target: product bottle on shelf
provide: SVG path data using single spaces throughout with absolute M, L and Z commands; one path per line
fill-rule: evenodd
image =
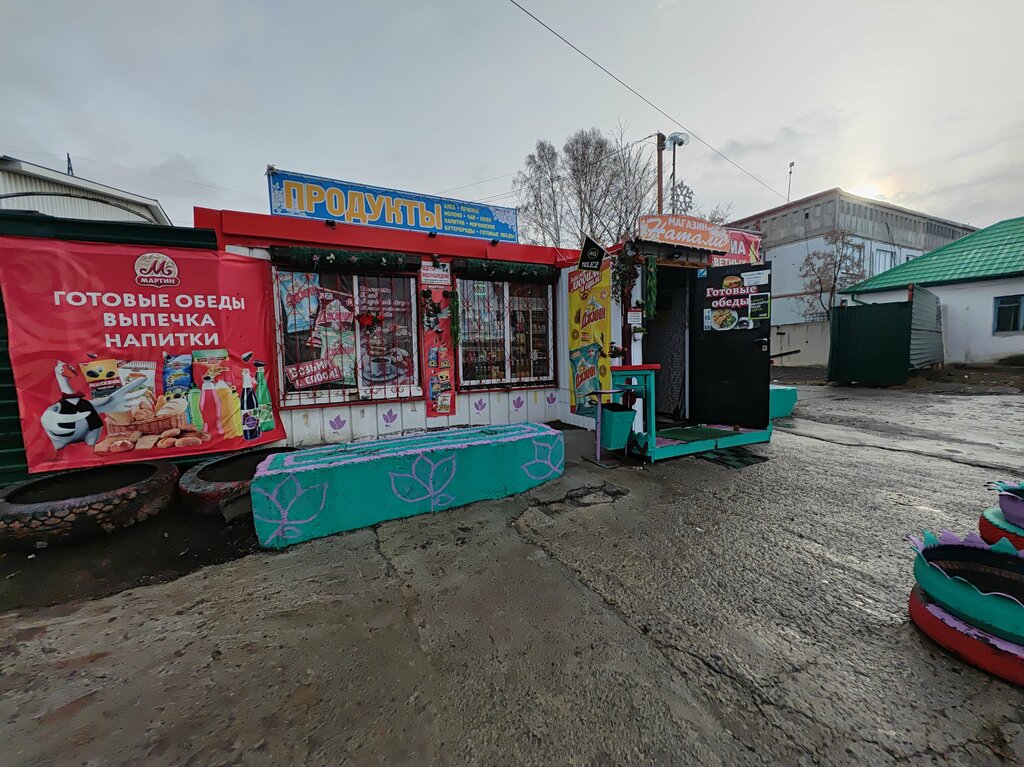
M 242 387 L 240 397 L 240 413 L 242 429 L 242 437 L 247 440 L 258 439 L 262 433 L 259 418 L 259 407 L 249 368 L 242 368 Z
M 258 404 L 258 415 L 261 431 L 264 432 L 273 430 L 275 426 L 273 407 L 268 384 L 266 378 L 264 368 L 266 364 L 257 360 L 254 364 L 256 371 L 256 396 Z

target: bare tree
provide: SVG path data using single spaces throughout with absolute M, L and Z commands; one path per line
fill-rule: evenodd
M 863 245 L 853 241 L 852 230 L 837 227 L 823 236 L 828 247 L 824 250 L 816 250 L 808 253 L 801 265 L 799 274 L 804 283 L 806 308 L 805 316 L 824 314 L 826 319 L 830 318 L 838 291 L 855 283 L 863 278 Z
M 628 142 L 625 138 L 626 127 L 621 123 L 607 136 L 595 128 L 576 131 L 567 138 L 560 152 L 551 142 L 539 140 L 512 183 L 519 202 L 519 219 L 521 236 L 525 242 L 563 247 L 578 246 L 586 233 L 606 243 L 622 241 L 636 234 L 640 216 L 656 212 L 657 178 L 653 144 L 645 140 Z M 696 212 L 694 192 L 684 181 L 668 189 L 677 201 L 676 212 L 684 215 Z M 707 214 L 722 224 L 733 210 L 731 204 L 716 206 Z
M 524 167 L 513 180 L 513 190 L 519 199 L 519 222 L 525 238 L 539 244 L 557 247 L 567 244 L 567 219 L 569 214 L 566 198 L 565 182 L 562 176 L 561 159 L 557 149 L 550 142 L 538 140 L 534 152 L 527 156 Z

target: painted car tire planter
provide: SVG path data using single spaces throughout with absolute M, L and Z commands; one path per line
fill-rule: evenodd
M 1024 529 L 1006 521 L 1001 509 L 991 508 L 982 513 L 979 519 L 979 531 L 983 540 L 990 544 L 994 544 L 1005 537 L 1017 550 L 1024 550 Z
M 50 544 L 76 540 L 101 532 L 111 532 L 122 527 L 127 527 L 153 516 L 164 510 L 174 498 L 179 472 L 171 462 L 134 462 L 66 472 L 15 484 L 0 490 L 0 548 L 42 548 Z
M 920 586 L 914 586 L 909 601 L 909 611 L 911 619 L 924 634 L 943 648 L 971 665 L 1013 684 L 1024 686 L 1024 646 L 1007 641 L 969 625 L 948 612 L 930 599 Z
M 179 484 L 180 498 L 189 510 L 202 515 L 223 515 L 228 521 L 251 514 L 250 485 L 260 462 L 274 454 L 295 451 L 293 447 L 281 446 L 277 447 L 264 447 L 228 454 L 192 467 L 182 475 Z
M 1024 526 L 1024 498 L 1012 492 L 1003 491 L 999 493 L 999 506 L 1007 522 L 1018 527 Z
M 944 532 L 937 538 L 932 533 L 924 532 L 923 541 L 912 540 L 918 553 L 913 566 L 916 582 L 929 597 L 941 607 L 972 626 L 1016 644 L 1024 644 L 1024 578 L 1021 573 L 1023 563 L 1018 552 L 1008 541 L 1000 541 L 990 547 L 976 534 L 972 533 L 962 540 L 952 533 Z

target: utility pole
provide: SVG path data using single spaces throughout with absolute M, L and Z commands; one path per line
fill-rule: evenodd
M 666 147 L 666 135 L 657 131 L 656 136 L 657 148 L 656 152 L 657 156 L 657 192 L 658 214 L 663 214 L 663 162 L 662 157 Z
M 787 192 L 787 202 L 791 201 L 790 200 L 791 194 L 792 178 L 795 161 L 791 161 L 789 164 L 789 178 Z

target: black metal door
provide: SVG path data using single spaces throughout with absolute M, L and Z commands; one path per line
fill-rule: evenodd
M 689 420 L 694 423 L 717 424 L 762 429 L 769 424 L 771 267 L 767 264 L 726 266 L 698 270 L 693 283 L 690 321 Z

